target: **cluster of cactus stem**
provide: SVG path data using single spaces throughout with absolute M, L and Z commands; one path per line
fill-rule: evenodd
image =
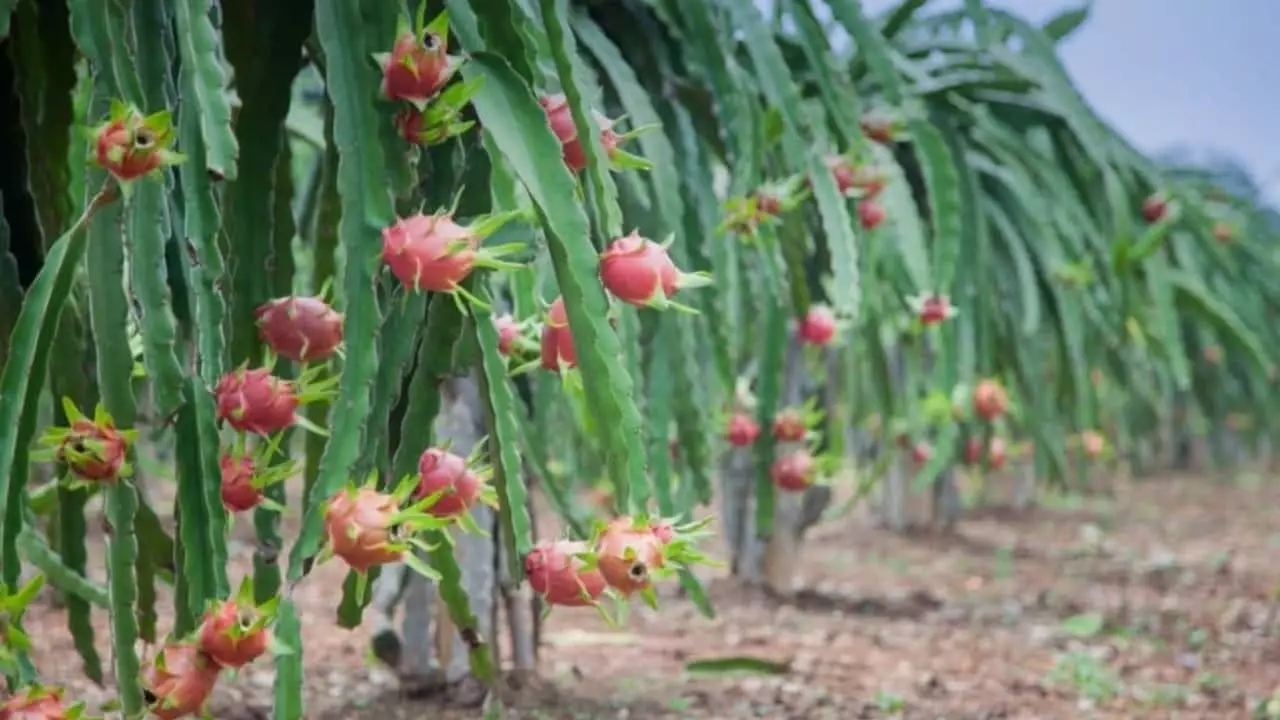
M 382 82 L 353 87 L 339 76 L 373 78 L 346 19 L 318 18 L 317 38 L 335 116 L 337 233 L 346 255 L 346 274 L 316 275 L 319 292 L 265 298 L 230 321 L 253 324 L 250 352 L 231 347 L 244 330 L 223 324 L 246 300 L 224 286 L 218 198 L 243 197 L 236 184 L 271 167 L 239 153 L 220 54 L 179 46 L 183 104 L 161 107 L 153 68 L 115 65 L 105 37 L 121 36 L 134 18 L 91 17 L 89 8 L 71 3 L 91 75 L 85 81 L 95 93 L 116 92 L 107 116 L 89 129 L 89 174 L 104 183 L 77 223 L 54 244 L 20 319 L 3 383 L 23 398 L 15 417 L 33 417 L 49 357 L 38 352 L 67 303 L 80 266 L 104 262 L 105 210 L 125 218 L 140 312 L 131 319 L 120 287 L 89 274 L 101 398 L 92 408 L 60 397 L 62 423 L 46 428 L 25 459 L 53 464 L 59 479 L 37 493 L 103 493 L 111 529 L 106 556 L 111 586 L 100 591 L 46 552 L 37 579 L 1 598 L 3 669 L 21 689 L 0 710 L 24 717 L 81 717 L 85 707 L 65 703 L 63 691 L 38 685 L 21 616 L 46 577 L 65 592 L 91 597 L 111 612 L 120 709 L 128 716 L 187 717 L 203 713 L 221 674 L 268 656 L 277 664 L 276 718 L 301 717 L 300 635 L 291 593 L 317 562 L 336 557 L 356 576 L 355 603 L 368 603 L 368 580 L 378 567 L 397 561 L 433 580 L 450 583 L 452 530 L 487 535 L 470 514 L 477 502 L 510 512 L 516 536 L 501 539 L 522 556 L 528 579 L 548 605 L 593 605 L 613 621 L 598 601 L 607 588 L 565 594 L 565 583 L 591 586 L 599 576 L 621 608 L 633 592 L 656 607 L 655 582 L 684 567 L 712 562 L 695 548 L 707 522 L 647 521 L 642 513 L 604 523 L 571 554 L 546 551 L 571 540 L 534 544 L 509 420 L 516 413 L 509 375 L 540 367 L 558 375 L 594 375 L 571 386 L 585 389 L 619 381 L 606 353 L 597 348 L 600 322 L 616 323 L 620 307 L 698 312 L 671 299 L 680 289 L 709 285 L 708 274 L 679 270 L 668 253 L 671 244 L 617 231 L 605 251 L 589 259 L 599 268 L 596 278 L 570 277 L 572 289 L 546 306 L 545 320 L 493 317 L 491 280 L 476 270 L 531 273 L 529 264 L 502 259 L 527 253 L 527 241 L 485 246 L 485 240 L 511 223 L 523 224 L 531 237 L 540 214 L 526 205 L 455 221 L 460 190 L 448 209 L 397 216 L 388 199 L 369 206 L 348 181 L 377 175 L 389 143 L 372 161 L 367 147 L 343 145 L 341 127 L 370 139 L 382 133 L 356 105 L 397 104 L 392 123 L 399 140 L 426 149 L 478 132 L 470 105 L 490 77 L 467 75 L 461 57 L 451 56 L 448 14 L 425 23 L 425 2 L 413 20 L 397 16 L 393 46 L 372 56 Z M 416 469 L 392 480 L 385 469 L 347 476 L 361 449 L 354 439 L 371 428 L 369 398 L 358 399 L 379 371 L 374 348 L 400 339 L 379 337 L 379 323 L 397 313 L 442 312 L 445 301 L 473 327 L 496 418 L 496 436 L 463 458 L 443 446 L 422 449 Z M 179 462 L 179 533 L 175 624 L 167 638 L 136 622 L 134 563 L 151 561 L 134 528 L 145 513 L 133 466 L 138 455 L 135 347 L 118 353 L 101 318 L 114 316 L 136 324 L 143 382 L 173 430 Z M 294 511 L 284 497 L 284 481 L 306 472 L 302 532 L 289 559 L 286 583 L 274 561 L 230 589 L 225 533 L 238 516 L 252 514 L 260 539 L 277 532 L 271 516 Z M 182 278 L 195 314 L 181 334 L 190 341 L 195 362 L 183 368 L 172 340 L 180 320 L 154 267 L 146 267 L 142 243 L 167 241 L 156 218 L 167 214 L 174 180 L 182 184 L 189 241 Z M 545 94 L 526 109 L 541 112 L 543 142 L 559 144 L 567 173 L 555 182 L 573 181 L 575 199 L 594 151 L 580 138 L 577 111 L 563 94 Z M 595 121 L 612 170 L 650 169 L 651 163 L 618 147 L 652 127 L 619 134 L 614 121 L 596 113 Z M 176 32 L 218 48 L 221 40 L 203 2 L 172 9 Z M 293 459 L 295 428 L 319 442 L 318 467 Z M 370 218 L 380 218 L 382 247 L 377 266 L 362 264 Z M 586 307 L 584 279 L 621 304 Z M 167 53 L 162 40 L 129 26 L 131 43 Z M 470 617 L 465 594 L 449 593 L 451 615 Z M 156 644 L 154 654 L 140 659 L 134 643 L 140 637 Z M 4 530 L 43 544 L 33 529 L 6 525 Z M 435 352 L 449 354 L 457 336 Z

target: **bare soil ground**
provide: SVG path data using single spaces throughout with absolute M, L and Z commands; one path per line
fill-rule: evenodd
M 788 600 L 773 599 L 712 572 L 703 574 L 719 614 L 714 620 L 701 617 L 671 589 L 663 594 L 660 613 L 634 610 L 625 629 L 609 629 L 594 612 L 557 610 L 548 622 L 540 680 L 511 696 L 506 717 L 546 720 L 705 718 L 930 718 L 1248 718 L 1250 706 L 1280 688 L 1280 610 L 1274 593 L 1280 580 L 1280 480 L 1253 483 L 1170 476 L 1121 488 L 1115 500 L 1051 504 L 1026 514 L 976 513 L 961 523 L 958 535 L 901 536 L 880 530 L 858 515 L 822 524 L 812 533 L 800 572 L 804 590 Z M 402 696 L 392 675 L 368 658 L 366 631 L 341 631 L 333 622 L 343 571 L 336 563 L 319 568 L 297 593 L 304 625 L 308 718 L 342 720 L 480 716 L 478 711 L 447 710 Z M 39 649 L 36 660 L 47 681 L 68 684 L 71 694 L 97 701 L 110 695 L 82 679 L 61 612 L 43 604 L 33 608 L 26 620 Z M 213 714 L 221 720 L 269 717 L 271 664 L 263 662 L 220 684 Z M 787 671 L 776 675 L 689 675 L 686 662 L 739 656 L 784 662 Z M 233 579 L 250 567 L 249 523 L 241 523 L 233 549 Z M 98 617 L 99 645 L 106 656 L 106 617 Z

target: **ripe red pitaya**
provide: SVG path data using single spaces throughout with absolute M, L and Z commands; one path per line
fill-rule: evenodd
M 983 449 L 981 439 L 977 437 L 971 437 L 966 442 L 964 449 L 964 463 L 967 465 L 976 465 L 981 461 Z
M 775 415 L 773 425 L 773 437 L 780 442 L 799 442 L 804 440 L 808 432 L 807 425 L 803 416 L 800 411 L 794 408 L 787 408 L 780 411 Z
M 677 535 L 677 531 L 674 525 L 667 521 L 658 521 L 650 524 L 650 528 L 654 535 L 664 544 L 668 544 L 674 541 Z
M 343 316 L 337 312 L 321 298 L 310 296 L 292 296 L 271 300 L 254 310 L 260 337 L 280 356 L 302 363 L 325 359 L 335 352 L 343 340 Z
M 1007 459 L 1007 454 L 1006 443 L 1003 437 L 997 436 L 993 436 L 988 444 L 987 457 L 989 467 L 993 470 L 999 470 L 1003 468 Z
M 809 309 L 805 317 L 800 324 L 798 330 L 798 335 L 804 342 L 821 347 L 829 345 L 835 336 L 837 327 L 836 318 L 829 307 L 818 305 L 812 305 Z
M 543 109 L 553 133 L 561 143 L 564 162 L 575 173 L 585 169 L 587 162 L 585 151 L 577 135 L 577 131 L 567 99 L 562 93 L 539 98 L 539 103 Z M 612 159 L 616 157 L 622 138 L 612 129 L 613 121 L 593 109 L 592 113 L 600 133 L 600 142 L 606 153 Z
M 727 423 L 726 438 L 733 447 L 744 447 L 752 445 L 760 434 L 760 428 L 757 422 L 749 415 L 745 413 L 739 412 L 732 415 Z
M 842 195 L 851 192 L 854 187 L 854 165 L 848 158 L 842 155 L 829 155 L 824 158 L 825 164 L 831 172 L 838 190 Z
M 516 341 L 521 337 L 521 330 L 518 324 L 511 315 L 506 314 L 495 317 L 493 321 L 498 334 L 498 350 L 502 355 L 512 355 Z
M 393 495 L 381 493 L 370 486 L 352 490 L 342 490 L 329 501 L 325 514 L 325 526 L 332 553 L 341 558 L 356 572 L 366 572 L 372 567 L 400 560 L 404 551 L 393 535 L 393 521 L 399 509 L 397 498 Z
M 71 720 L 79 717 L 83 707 L 65 705 L 63 701 L 64 689 L 41 686 L 29 686 L 16 693 L 0 706 L 0 720 Z
M 890 145 L 894 142 L 898 123 L 894 115 L 886 110 L 878 109 L 864 114 L 860 122 L 862 132 L 868 139 L 881 144 Z
M 857 210 L 861 226 L 866 230 L 870 231 L 873 230 L 883 223 L 887 215 L 883 207 L 876 202 L 868 198 L 864 198 L 857 203 Z
M 1081 442 L 1086 456 L 1090 459 L 1096 459 L 1100 457 L 1105 449 L 1106 445 L 1105 437 L 1099 432 L 1092 430 L 1086 430 L 1081 433 Z
M 266 626 L 268 618 L 249 602 L 242 600 L 226 600 L 218 603 L 205 614 L 199 630 L 199 647 L 215 664 L 228 669 L 240 668 L 266 653 L 270 643 L 270 634 Z
M 236 430 L 266 436 L 292 426 L 295 421 L 295 414 L 299 401 L 291 382 L 275 377 L 266 368 L 246 369 L 242 368 L 225 374 L 214 389 L 218 418 L 224 420 Z
M 799 492 L 803 491 L 812 485 L 814 480 L 815 460 L 808 450 L 802 449 L 797 449 L 779 457 L 774 462 L 771 468 L 770 475 L 774 483 L 779 489 L 790 492 Z
M 710 283 L 710 278 L 704 273 L 685 273 L 679 270 L 669 256 L 666 244 L 660 244 L 642 237 L 636 231 L 614 241 L 600 257 L 600 278 L 605 288 L 618 299 L 635 306 L 664 309 L 679 289 L 704 286 Z
M 589 549 L 586 543 L 564 540 L 540 543 L 532 549 L 524 559 L 524 568 L 531 587 L 548 605 L 579 607 L 594 605 L 606 589 L 606 582 L 598 569 L 585 570 L 586 563 L 575 555 L 586 553 Z
M 859 165 L 853 169 L 852 186 L 862 192 L 862 197 L 867 200 L 871 200 L 877 197 L 883 190 L 886 184 L 886 180 L 882 172 L 872 166 L 866 165 Z
M 625 598 L 635 592 L 647 590 L 651 585 L 651 572 L 665 567 L 664 543 L 647 523 L 638 523 L 630 517 L 621 517 L 612 521 L 600 535 L 594 549 L 597 559 L 597 566 L 606 583 Z
M 975 414 L 987 421 L 992 421 L 999 417 L 1006 411 L 1008 404 L 1007 394 L 1003 387 L 998 381 L 991 379 L 983 379 L 976 384 L 973 393 L 973 403 Z
M 127 436 L 116 428 L 111 421 L 103 422 L 82 418 L 73 420 L 57 451 L 57 459 L 63 463 L 74 478 L 88 482 L 113 482 L 121 476 L 127 466 L 125 460 L 129 444 Z
M 119 181 L 130 182 L 156 171 L 165 166 L 180 164 L 185 157 L 169 148 L 176 136 L 169 111 L 161 111 L 145 117 L 134 107 L 114 101 L 108 121 L 96 128 L 94 142 L 94 157 L 96 164 L 105 169 Z
M 951 304 L 949 298 L 944 295 L 934 294 L 909 298 L 908 303 L 913 309 L 922 324 L 926 327 L 939 324 L 955 315 L 957 311 Z
M 574 368 L 577 364 L 572 335 L 562 297 L 558 297 L 551 305 L 546 316 L 541 342 L 541 368 L 558 372 L 561 368 Z
M 932 457 L 933 451 L 932 446 L 927 442 L 922 440 L 915 443 L 911 450 L 912 461 L 918 465 L 922 465 L 928 462 Z
M 381 88 L 382 93 L 388 100 L 408 101 L 420 109 L 446 85 L 456 69 L 456 64 L 448 54 L 447 28 L 437 33 L 434 28 L 421 32 L 402 27 L 390 53 L 378 57 L 383 72 Z
M 418 466 L 419 482 L 416 492 L 417 498 L 424 498 L 437 493 L 443 493 L 425 512 L 440 517 L 452 517 L 467 511 L 480 498 L 485 485 L 481 477 L 468 466 L 466 458 L 440 448 L 429 448 L 421 454 Z
M 169 720 L 198 715 L 208 699 L 218 679 L 220 668 L 192 642 L 169 642 L 144 670 L 142 677 L 145 694 L 151 712 L 161 720 Z
M 243 512 L 258 506 L 264 498 L 262 490 L 254 486 L 254 478 L 256 467 L 254 459 L 248 455 L 238 457 L 225 453 L 220 459 L 221 481 L 221 497 L 225 507 L 232 512 Z
M 1166 215 L 1168 208 L 1168 201 L 1166 196 L 1162 193 L 1155 193 L 1146 198 L 1142 203 L 1141 212 L 1145 221 L 1149 223 L 1156 223 L 1163 219 Z
M 383 260 L 394 276 L 409 288 L 416 291 L 453 292 L 472 273 L 481 239 L 469 228 L 455 223 L 448 214 L 440 213 L 430 216 L 419 214 L 399 220 L 383 230 Z
M 769 192 L 760 191 L 756 193 L 756 207 L 759 213 L 772 216 L 776 216 L 782 213 L 782 200 L 776 195 Z

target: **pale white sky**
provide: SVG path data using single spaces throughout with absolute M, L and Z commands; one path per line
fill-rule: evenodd
M 1280 0 L 1095 0 L 1090 19 L 1061 48 L 1061 56 L 1082 94 L 1109 123 L 1142 150 L 1154 154 L 1176 145 L 1222 151 L 1237 158 L 1251 171 L 1273 204 L 1280 205 L 1280 51 L 1270 43 L 1280 44 Z M 1003 0 L 991 3 L 1041 23 L 1065 8 L 1079 5 L 1081 0 Z M 868 11 L 876 14 L 899 3 L 895 0 L 863 0 Z M 959 6 L 959 0 L 934 0 L 925 9 Z

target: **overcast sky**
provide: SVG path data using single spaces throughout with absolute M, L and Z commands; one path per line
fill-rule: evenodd
M 1143 151 L 1154 153 L 1179 145 L 1222 151 L 1238 158 L 1250 169 L 1273 203 L 1280 204 L 1280 50 L 1280 0 L 1095 0 L 1090 18 L 1061 48 L 1061 55 L 1078 88 L 1101 116 Z M 1001 0 L 992 3 L 1040 23 L 1065 8 L 1080 5 L 1080 0 Z M 898 4 L 897 0 L 863 0 L 868 10 L 876 13 Z M 959 0 L 933 0 L 925 9 L 960 5 Z

